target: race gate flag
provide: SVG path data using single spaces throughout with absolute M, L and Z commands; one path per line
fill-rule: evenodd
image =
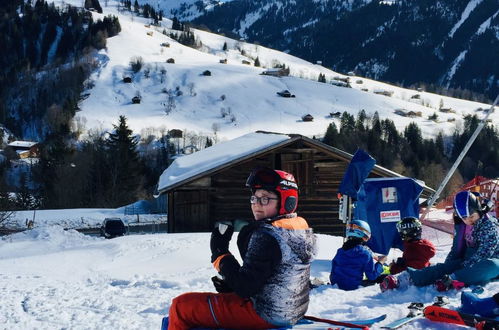
M 400 211 L 398 210 L 395 210 L 391 211 L 381 211 L 380 214 L 380 221 L 381 223 L 392 222 L 397 222 L 401 220 Z

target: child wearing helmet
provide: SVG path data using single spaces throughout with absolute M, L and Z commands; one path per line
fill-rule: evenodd
M 240 230 L 237 241 L 242 264 L 229 252 L 229 244 L 234 228 L 226 224 L 215 226 L 210 239 L 211 262 L 222 278 L 216 277 L 212 278 L 217 293 L 187 293 L 173 299 L 170 309 L 168 329 L 180 330 L 196 328 L 267 329 L 292 325 L 303 317 L 308 307 L 309 293 L 310 264 L 316 251 L 316 238 L 306 221 L 295 213 L 298 203 L 298 187 L 293 175 L 283 171 L 266 168 L 258 168 L 251 173 L 245 185 L 251 189 L 250 201 L 254 220 Z
M 471 285 L 484 284 L 499 277 L 499 225 L 496 219 L 488 216 L 482 207 L 478 195 L 468 191 L 462 191 L 457 193 L 454 200 L 455 223 L 455 233 L 451 250 L 447 256 L 445 262 L 434 265 L 418 270 L 409 268 L 396 276 L 388 275 L 380 285 L 382 291 L 403 287 L 412 284 L 418 286 L 425 286 L 435 283 L 438 290 L 442 291 L 454 288 L 460 288 L 465 285 Z
M 346 240 L 342 247 L 338 249 L 336 254 L 332 261 L 332 266 L 330 276 L 330 281 L 332 285 L 337 284 L 339 289 L 346 290 L 355 290 L 361 285 L 365 274 L 368 280 L 374 281 L 383 273 L 383 264 L 379 261 L 375 262 L 372 251 L 364 244 L 371 238 L 371 231 L 368 223 L 361 220 L 354 220 L 347 225 Z
M 397 274 L 405 270 L 409 267 L 416 269 L 421 269 L 430 265 L 430 259 L 435 255 L 436 251 L 435 247 L 431 241 L 421 238 L 422 232 L 422 223 L 415 217 L 406 217 L 398 222 L 396 226 L 400 236 L 403 241 L 403 255 L 390 264 L 390 274 Z

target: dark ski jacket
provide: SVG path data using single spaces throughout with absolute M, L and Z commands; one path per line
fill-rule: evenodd
M 421 269 L 426 267 L 430 265 L 430 259 L 435 255 L 436 251 L 435 247 L 432 242 L 425 239 L 416 239 L 416 240 L 403 241 L 403 246 L 404 248 L 402 257 L 397 259 L 396 263 L 392 264 L 390 267 L 390 273 L 395 274 L 399 273 L 405 270 L 409 267 L 416 269 Z
M 268 322 L 277 326 L 285 326 L 294 324 L 303 317 L 308 307 L 309 299 L 309 289 L 310 265 L 316 252 L 316 238 L 304 218 L 294 216 L 275 220 L 265 220 L 255 221 L 243 228 L 238 237 L 238 247 L 243 261 L 242 265 L 230 254 L 222 258 L 219 265 L 220 273 L 229 286 L 241 297 L 251 299 L 258 315 Z
M 369 248 L 361 244 L 356 244 L 351 241 L 346 241 L 342 248 L 338 249 L 336 254 L 332 261 L 332 266 L 330 276 L 330 281 L 332 285 L 337 284 L 340 289 L 345 290 L 356 290 L 361 284 L 365 273 L 368 280 L 374 281 L 383 271 L 383 265 L 378 262 L 374 262 L 373 255 Z

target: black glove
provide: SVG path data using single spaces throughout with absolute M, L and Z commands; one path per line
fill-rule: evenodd
M 213 230 L 211 236 L 210 244 L 210 248 L 212 253 L 211 260 L 212 263 L 220 256 L 229 252 L 228 249 L 231 238 L 235 228 L 231 225 L 220 223 L 218 223 Z
M 229 286 L 226 281 L 216 276 L 213 276 L 211 279 L 217 292 L 220 293 L 226 293 L 233 292 L 233 291 Z
M 398 259 L 397 257 L 395 264 L 401 267 L 405 267 L 406 265 L 406 264 L 405 260 L 401 257 L 399 257 Z

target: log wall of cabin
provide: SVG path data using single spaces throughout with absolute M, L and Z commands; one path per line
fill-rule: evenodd
M 295 176 L 300 190 L 297 213 L 305 218 L 316 233 L 325 233 L 337 235 L 344 235 L 344 224 L 339 220 L 338 213 L 339 205 L 337 195 L 342 178 L 348 165 L 348 162 L 322 150 L 308 146 L 301 142 L 259 156 L 242 163 L 233 165 L 195 183 L 177 189 L 169 195 L 169 225 L 169 232 L 200 231 L 211 231 L 216 221 L 241 219 L 248 220 L 253 218 L 249 201 L 250 192 L 245 186 L 247 178 L 252 169 L 258 166 L 278 168 L 291 173 Z M 379 177 L 379 175 L 373 174 L 369 177 Z

